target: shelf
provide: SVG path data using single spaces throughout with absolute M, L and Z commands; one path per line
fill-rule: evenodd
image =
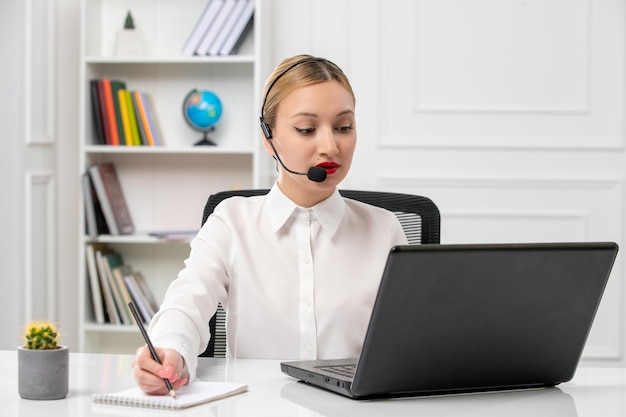
M 248 55 L 210 56 L 182 56 L 138 57 L 134 58 L 130 57 L 96 56 L 90 56 L 85 58 L 85 64 L 243 64 L 254 64 L 255 60 L 254 56 Z
M 89 323 L 85 323 L 84 330 L 88 332 L 109 333 L 137 333 L 138 329 L 135 325 L 121 325 L 103 324 Z
M 134 234 L 132 235 L 100 235 L 94 238 L 90 237 L 85 238 L 85 243 L 100 243 L 123 244 L 188 244 L 194 236 L 177 239 L 171 239 L 155 237 L 148 234 Z
M 136 155 L 173 154 L 182 156 L 187 155 L 209 154 L 232 155 L 252 155 L 255 151 L 250 148 L 241 148 L 241 149 L 218 146 L 213 147 L 211 146 L 188 147 L 180 146 L 157 146 L 153 147 L 147 146 L 122 146 L 100 145 L 88 145 L 84 147 L 85 154 L 129 154 Z

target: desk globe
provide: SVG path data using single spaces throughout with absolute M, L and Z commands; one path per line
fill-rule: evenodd
M 215 129 L 215 125 L 221 117 L 222 113 L 222 105 L 218 96 L 213 92 L 205 90 L 192 89 L 186 96 L 183 103 L 183 112 L 184 118 L 188 125 L 194 129 L 203 133 L 203 138 L 194 144 L 195 146 L 206 145 L 216 146 L 215 142 L 208 138 L 208 134 Z

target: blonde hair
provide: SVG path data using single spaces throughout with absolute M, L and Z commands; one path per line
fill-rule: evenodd
M 275 126 L 277 110 L 278 106 L 283 98 L 298 88 L 323 82 L 334 80 L 340 83 L 351 95 L 354 101 L 355 96 L 350 83 L 347 77 L 339 67 L 331 61 L 309 55 L 298 55 L 293 57 L 285 59 L 276 67 L 266 82 L 263 93 L 264 98 L 261 110 L 261 118 L 271 127 Z

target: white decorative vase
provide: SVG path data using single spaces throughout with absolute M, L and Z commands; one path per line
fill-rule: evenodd
M 28 349 L 22 346 L 18 346 L 18 390 L 21 397 L 25 399 L 36 400 L 53 400 L 65 398 L 67 396 L 69 387 L 69 348 L 61 345 L 57 349 L 39 350 Z
M 137 29 L 124 29 L 117 32 L 116 36 L 115 51 L 115 56 L 128 57 L 136 57 L 144 55 L 144 41 L 141 32 Z

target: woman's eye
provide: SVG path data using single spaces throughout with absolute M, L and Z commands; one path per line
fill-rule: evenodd
M 348 124 L 350 125 L 346 125 L 338 126 L 337 129 L 338 130 L 343 133 L 348 132 L 353 129 L 353 128 L 352 124 Z
M 300 133 L 306 135 L 313 133 L 316 130 L 313 128 L 301 128 L 295 127 L 295 130 Z

